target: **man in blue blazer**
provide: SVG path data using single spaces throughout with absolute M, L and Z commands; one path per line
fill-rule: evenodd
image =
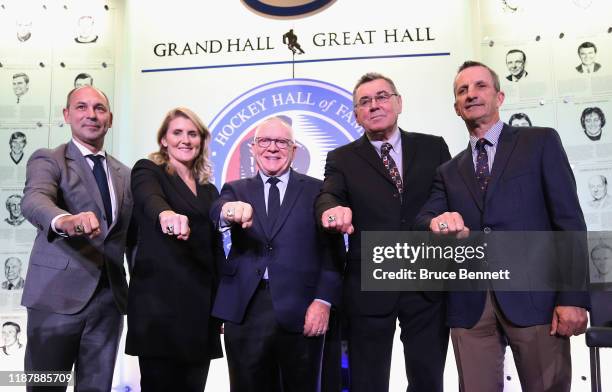
M 232 391 L 276 391 L 280 389 L 280 379 L 284 391 L 318 391 L 324 335 L 327 329 L 331 306 L 338 304 L 341 286 L 339 258 L 344 250 L 341 238 L 323 232 L 315 222 L 314 202 L 323 182 L 291 170 L 290 165 L 295 155 L 296 145 L 291 127 L 279 117 L 273 117 L 261 123 L 256 130 L 252 148 L 259 170 L 254 177 L 227 183 L 223 187 L 219 198 L 211 207 L 211 218 L 222 228 L 231 227 L 232 245 L 227 261 L 220 267 L 221 279 L 212 314 L 225 321 L 225 343 Z
M 499 110 L 505 95 L 500 90 L 499 77 L 483 63 L 468 61 L 461 66 L 454 82 L 455 110 L 467 126 L 470 137 L 468 148 L 438 169 L 430 198 L 417 217 L 417 224 L 434 232 L 462 236 L 472 231 L 482 231 L 486 234 L 494 231 L 586 231 L 586 226 L 576 192 L 575 180 L 558 134 L 551 128 L 526 127 L 520 128 L 511 127 L 500 121 Z M 569 391 L 571 382 L 571 363 L 569 337 L 583 333 L 587 323 L 588 297 L 586 293 L 565 292 L 451 292 L 448 297 L 448 320 L 459 373 L 461 391 L 503 391 L 503 362 L 506 343 L 512 348 L 523 391 Z

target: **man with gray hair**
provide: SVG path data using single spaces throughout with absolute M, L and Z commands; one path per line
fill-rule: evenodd
M 466 238 L 472 230 L 487 235 L 493 232 L 518 231 L 553 231 L 586 232 L 586 224 L 579 204 L 574 177 L 558 133 L 549 127 L 513 127 L 501 122 L 499 111 L 506 95 L 500 89 L 499 77 L 491 68 L 480 62 L 466 61 L 460 66 L 453 83 L 455 113 L 462 118 L 469 133 L 469 142 L 466 149 L 438 168 L 429 199 L 417 217 L 418 228 L 427 229 L 439 235 Z M 460 391 L 502 391 L 504 387 L 504 356 L 507 344 L 511 347 L 523 391 L 544 391 L 569 392 L 571 385 L 570 336 L 583 334 L 587 325 L 588 293 L 583 291 L 512 291 L 496 290 L 493 284 L 484 291 L 450 291 L 447 296 L 448 311 L 447 315 L 459 376 Z M 576 257 L 573 278 L 580 280 L 580 258 Z M 556 259 L 541 262 L 556 263 Z
M 21 275 L 22 263 L 20 259 L 16 257 L 8 257 L 5 262 L 5 268 L 4 268 L 6 280 L 1 283 L 0 287 L 5 290 L 19 290 L 23 289 L 25 281 Z
M 5 222 L 12 226 L 19 226 L 26 220 L 22 213 L 21 205 L 22 201 L 22 195 L 17 194 L 13 194 L 8 196 L 5 203 L 7 211 L 9 212 L 9 217 L 5 218 Z
M 607 178 L 603 175 L 593 175 L 589 180 L 588 184 L 592 199 L 589 203 L 589 206 L 595 209 L 603 209 L 612 206 L 612 202 L 607 192 L 607 184 L 608 186 Z
M 398 126 L 398 118 L 403 106 L 402 98 L 391 79 L 378 73 L 367 73 L 359 79 L 353 91 L 354 113 L 357 121 L 364 129 L 364 135 L 357 140 L 328 153 L 323 187 L 316 203 L 317 219 L 324 228 L 348 235 L 349 246 L 344 284 L 344 307 L 347 313 L 351 392 L 388 392 L 393 340 L 398 319 L 401 327 L 400 337 L 404 347 L 405 368 L 410 391 L 438 392 L 443 390 L 443 374 L 448 342 L 448 330 L 445 324 L 445 307 L 442 293 L 385 291 L 361 291 L 361 250 L 362 232 L 379 230 L 392 231 L 410 230 L 417 212 L 427 199 L 436 168 L 451 157 L 443 137 L 403 131 Z
M 339 304 L 341 283 L 340 266 L 344 249 L 341 237 L 323 233 L 314 218 L 314 201 L 321 186 L 321 181 L 297 172 L 291 168 L 297 147 L 291 126 L 280 117 L 272 117 L 262 122 L 256 129 L 251 149 L 259 171 L 252 177 L 226 183 L 221 190 L 219 199 L 211 207 L 210 217 L 220 228 L 231 230 L 232 245 L 227 262 L 222 265 L 220 283 L 212 314 L 225 321 L 224 336 L 232 392 L 255 391 L 299 391 L 310 392 L 320 390 L 320 381 L 324 336 L 327 331 L 331 307 Z

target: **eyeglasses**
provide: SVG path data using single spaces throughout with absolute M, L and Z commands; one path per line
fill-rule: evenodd
M 386 104 L 392 96 L 399 96 L 399 94 L 393 93 L 382 92 L 373 97 L 366 96 L 359 99 L 355 106 L 357 107 L 364 108 L 371 106 L 372 102 L 376 102 L 380 104 Z
M 264 138 L 255 138 L 253 143 L 262 148 L 268 148 L 271 144 L 273 141 L 278 149 L 286 149 L 290 146 L 293 145 L 293 141 L 286 139 L 274 139 L 268 138 L 262 137 Z

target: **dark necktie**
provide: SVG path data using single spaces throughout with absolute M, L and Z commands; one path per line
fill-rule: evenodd
M 476 164 L 476 171 L 475 173 L 477 182 L 480 189 L 484 194 L 487 189 L 490 178 L 490 171 L 488 161 L 488 155 L 485 146 L 492 144 L 487 140 L 482 138 L 477 141 L 475 146 L 477 151 Z
M 381 147 L 381 156 L 383 163 L 396 187 L 401 197 L 403 190 L 403 186 L 401 177 L 399 171 L 395 162 L 390 155 L 390 151 L 392 147 L 390 143 L 384 142 Z
M 276 184 L 281 181 L 275 177 L 270 177 L 267 181 L 270 185 L 268 196 L 268 204 L 267 208 L 268 222 L 268 226 L 271 230 L 275 222 L 279 212 L 281 203 L 280 200 L 280 192 Z
M 8 290 L 12 290 L 14 286 L 13 283 L 9 283 L 8 286 Z
M 94 164 L 93 169 L 93 173 L 100 192 L 101 196 L 104 206 L 105 213 L 107 221 L 107 226 L 110 227 L 112 220 L 112 206 L 110 192 L 108 184 L 108 181 L 104 167 L 102 163 L 104 156 L 98 155 L 87 155 L 88 158 L 92 160 Z

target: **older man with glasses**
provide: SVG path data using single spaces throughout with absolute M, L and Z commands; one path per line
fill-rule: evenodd
M 348 314 L 351 391 L 383 392 L 388 390 L 392 347 L 397 319 L 400 323 L 409 391 L 442 391 L 442 379 L 448 343 L 448 330 L 445 325 L 444 297 L 439 293 L 386 291 L 378 292 L 361 290 L 361 232 L 377 230 L 393 231 L 410 230 L 415 216 L 427 199 L 436 168 L 451 157 L 443 138 L 417 133 L 408 133 L 399 128 L 397 122 L 402 109 L 402 100 L 392 80 L 378 73 L 368 73 L 361 77 L 353 90 L 354 110 L 357 121 L 365 130 L 363 137 L 328 153 L 323 188 L 316 204 L 316 213 L 321 225 L 327 229 L 349 235 L 349 246 L 344 287 L 345 308 Z

